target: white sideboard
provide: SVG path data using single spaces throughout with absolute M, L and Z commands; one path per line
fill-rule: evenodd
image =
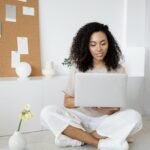
M 33 114 L 33 118 L 31 120 L 22 122 L 21 130 L 24 132 L 36 131 L 41 129 L 39 117 L 40 112 L 42 108 L 46 105 L 51 104 L 55 104 L 62 105 L 63 103 L 63 93 L 62 91 L 64 87 L 65 83 L 66 77 L 62 76 L 60 77 L 55 77 L 51 79 L 50 79 L 39 77 L 30 78 L 29 80 L 17 80 L 17 78 L 0 78 L 0 136 L 2 135 L 6 135 L 10 134 L 15 130 L 17 129 L 18 121 L 18 116 L 22 110 L 23 106 L 28 103 L 31 104 L 31 110 Z
M 67 76 L 57 76 L 50 79 L 41 77 L 32 77 L 28 79 L 30 80 L 17 80 L 17 78 L 0 78 L 0 136 L 12 134 L 17 128 L 19 120 L 18 121 L 18 116 L 20 113 L 24 105 L 28 103 L 31 104 L 31 110 L 33 114 L 33 118 L 31 120 L 22 122 L 21 131 L 24 132 L 28 132 L 41 130 L 40 120 L 39 115 L 42 108 L 47 105 L 51 105 L 54 104 L 59 105 L 63 105 L 63 94 L 62 90 L 63 90 L 66 84 Z M 128 84 L 127 97 L 128 95 L 128 103 L 129 107 L 133 108 L 141 112 L 142 112 L 144 96 L 143 97 L 144 89 L 144 78 L 142 77 L 129 77 Z

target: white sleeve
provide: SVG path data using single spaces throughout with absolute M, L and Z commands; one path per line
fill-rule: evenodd
M 72 67 L 69 74 L 66 87 L 64 90 L 65 93 L 73 97 L 74 97 L 74 90 L 75 82 L 74 84 L 75 76 L 76 68 L 74 67 Z
M 118 69 L 117 67 L 117 72 L 120 73 L 126 73 L 126 71 L 125 67 L 124 67 L 121 65 L 119 65 Z

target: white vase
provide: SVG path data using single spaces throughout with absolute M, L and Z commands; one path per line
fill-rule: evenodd
M 14 133 L 10 138 L 8 144 L 10 150 L 25 150 L 26 146 L 26 141 L 22 134 L 19 132 L 18 131 L 14 132 Z
M 45 69 L 42 70 L 42 74 L 46 77 L 50 78 L 56 75 L 56 72 L 53 61 L 49 62 L 47 62 L 46 65 Z
M 19 79 L 28 79 L 29 75 L 30 76 L 32 69 L 30 64 L 26 62 L 20 62 L 17 66 L 15 71 L 16 71 L 17 76 L 18 74 Z
M 56 75 L 56 74 L 55 70 L 49 70 L 43 69 L 42 72 L 42 74 L 46 77 L 50 78 Z

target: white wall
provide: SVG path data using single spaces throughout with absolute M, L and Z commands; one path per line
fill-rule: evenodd
M 144 77 L 145 71 L 145 42 L 144 44 L 145 36 L 145 16 L 146 12 L 145 9 L 146 5 L 145 4 L 145 0 L 124 0 L 125 13 L 124 16 L 124 31 L 123 38 L 124 36 L 124 41 L 123 45 L 124 45 L 123 49 L 123 53 L 125 57 L 125 64 L 127 71 L 130 76 L 140 76 Z
M 146 5 L 145 4 L 145 0 L 126 0 L 128 1 L 127 4 L 127 31 L 126 29 L 127 33 L 126 42 L 127 47 L 144 47 L 145 43 L 144 44 L 145 34 L 145 9 Z
M 145 35 L 145 39 L 146 51 L 147 49 L 146 54 L 146 62 L 145 69 L 146 67 L 145 72 L 145 91 L 144 95 L 145 93 L 144 109 L 145 113 L 150 115 L 150 1 L 148 0 L 146 0 L 146 22 Z

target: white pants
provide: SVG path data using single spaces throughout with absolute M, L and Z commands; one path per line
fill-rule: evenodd
M 69 125 L 89 132 L 94 131 L 96 131 L 99 135 L 108 137 L 116 139 L 120 139 L 118 140 L 123 141 L 127 138 L 132 136 L 142 128 L 142 122 L 141 115 L 137 112 L 135 110 L 129 109 L 123 110 L 115 113 L 111 115 L 105 115 L 98 117 L 91 117 L 87 115 L 80 112 L 69 109 L 63 107 L 50 105 L 50 106 L 45 107 L 41 112 L 41 124 L 46 128 L 47 128 L 52 131 L 55 136 L 55 141 L 57 140 L 58 141 L 61 134 Z M 63 138 L 63 146 L 70 146 L 68 140 L 70 140 L 70 144 L 73 139 L 69 138 L 65 135 Z M 66 143 L 65 141 L 64 143 L 65 139 L 66 137 Z M 82 143 L 78 144 L 81 145 Z

